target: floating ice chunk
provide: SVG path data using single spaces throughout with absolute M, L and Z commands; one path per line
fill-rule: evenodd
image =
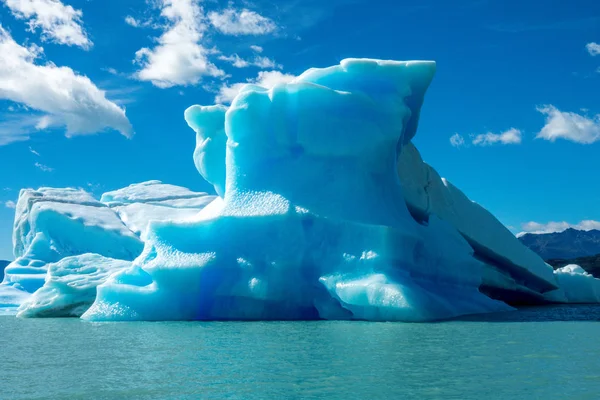
M 600 303 L 600 279 L 595 278 L 578 265 L 571 264 L 554 271 L 559 285 L 559 289 L 546 294 L 546 298 L 550 301 L 556 302 L 579 303 Z
M 54 263 L 69 257 L 93 252 L 108 259 L 134 260 L 143 250 L 143 242 L 139 237 L 151 220 L 177 220 L 195 217 L 215 196 L 193 192 L 188 189 L 155 181 L 150 181 L 103 194 L 101 203 L 83 190 L 44 188 L 33 190 L 29 189 L 21 191 L 16 210 L 15 228 L 13 233 L 15 260 L 6 267 L 3 283 L 0 287 L 0 307 L 18 306 L 27 297 L 41 287 L 47 279 L 48 263 Z M 81 263 L 98 261 L 92 258 L 84 257 L 76 261 Z
M 130 266 L 131 262 L 113 259 L 94 254 L 84 254 L 78 256 L 66 257 L 56 263 L 49 264 L 47 274 L 44 285 L 23 302 L 19 308 L 17 316 L 22 317 L 79 317 L 89 308 L 96 298 L 96 287 L 103 282 L 112 274 Z
M 91 252 L 115 258 L 133 260 L 141 251 L 144 244 L 123 223 L 115 212 L 82 190 L 42 188 L 38 190 L 25 189 L 21 191 L 16 209 L 15 228 L 13 233 L 14 253 L 16 257 L 25 257 L 50 262 L 57 261 L 63 257 Z
M 4 293 L 4 303 L 15 305 L 44 284 L 47 271 L 47 264 L 58 261 L 62 258 L 91 252 L 119 259 L 132 260 L 140 254 L 143 248 L 143 243 L 119 218 L 115 212 L 82 190 L 70 189 L 41 188 L 37 190 L 27 189 L 21 191 L 16 209 L 13 237 L 15 260 L 5 268 L 3 281 L 0 287 L 0 292 Z

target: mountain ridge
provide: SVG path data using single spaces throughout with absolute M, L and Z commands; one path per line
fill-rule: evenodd
M 586 231 L 570 228 L 564 231 L 552 233 L 538 234 L 529 233 L 519 236 L 518 239 L 526 246 L 538 254 L 545 260 L 568 260 L 577 258 L 594 256 L 600 254 L 600 230 L 592 230 Z

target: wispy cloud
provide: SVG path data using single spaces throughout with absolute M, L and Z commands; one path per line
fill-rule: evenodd
M 111 128 L 128 137 L 132 135 L 132 129 L 123 109 L 107 99 L 104 92 L 99 89 L 85 76 L 76 74 L 70 67 L 59 67 L 52 63 L 39 65 L 34 62 L 43 55 L 43 48 L 36 46 L 24 47 L 16 43 L 8 32 L 0 24 L 0 86 L 0 98 L 22 104 L 33 110 L 43 113 L 35 125 L 38 129 L 50 126 L 66 126 L 66 136 L 96 133 Z M 0 144 L 5 144 L 11 141 L 27 139 L 27 134 L 13 135 L 0 135 Z M 26 128 L 22 122 L 21 127 Z
M 86 49 L 92 48 L 92 43 L 89 39 L 82 25 L 82 11 L 73 8 L 72 6 L 63 4 L 60 0 L 2 0 L 16 18 L 26 20 L 29 26 L 29 30 L 33 32 L 37 29 L 41 29 L 42 35 L 42 40 L 48 40 L 53 42 L 70 46 L 76 46 Z
M 258 53 L 262 53 L 263 51 L 263 47 L 256 45 L 251 45 L 250 48 L 254 51 Z
M 40 155 L 39 153 L 30 146 L 29 147 L 29 151 L 33 154 L 39 157 Z
M 220 88 L 215 100 L 216 103 L 230 103 L 237 95 L 244 86 L 248 84 L 253 84 L 264 87 L 269 89 L 280 83 L 287 83 L 293 80 L 295 76 L 290 74 L 286 74 L 279 71 L 260 71 L 257 77 L 252 79 L 248 79 L 246 83 L 236 83 L 231 85 L 224 83 Z
M 209 12 L 208 18 L 213 27 L 224 34 L 231 35 L 262 35 L 274 32 L 278 26 L 270 19 L 250 10 L 246 9 L 237 10 L 232 8 L 228 8 L 220 12 Z
M 586 44 L 586 49 L 591 56 L 595 56 L 600 55 L 600 44 L 593 42 Z
M 465 141 L 463 136 L 457 133 L 456 133 L 450 137 L 450 142 L 453 147 L 455 147 L 459 148 L 464 146 L 465 145 Z
M 283 67 L 279 64 L 278 64 L 273 60 L 263 56 L 256 56 L 252 59 L 248 60 L 241 58 L 238 54 L 234 54 L 230 56 L 223 55 L 219 56 L 219 60 L 224 61 L 231 63 L 234 67 L 239 68 L 243 68 L 253 66 L 264 69 L 274 69 L 272 68 L 280 69 Z
M 55 169 L 48 166 L 38 162 L 37 161 L 34 165 L 39 169 L 44 172 L 51 172 Z
M 541 223 L 532 221 L 522 224 L 522 232 L 516 236 L 522 236 L 523 234 L 530 233 L 538 234 L 549 233 L 562 232 L 570 228 L 587 231 L 591 230 L 600 229 L 600 221 L 590 220 L 584 220 L 575 224 L 571 224 L 565 221 L 561 221 L 559 222 L 553 221 L 545 223 Z
M 4 204 L 6 208 L 15 209 L 16 207 L 16 203 L 14 201 L 10 200 L 8 202 L 7 200 Z
M 478 146 L 488 146 L 496 144 L 501 144 L 505 145 L 510 144 L 520 144 L 522 141 L 522 133 L 519 129 L 512 128 L 508 130 L 498 134 L 493 133 L 489 132 L 484 134 L 479 134 L 474 137 L 472 141 L 473 145 Z
M 135 73 L 136 78 L 143 81 L 150 81 L 154 85 L 161 88 L 166 88 L 181 85 L 196 85 L 203 76 L 222 77 L 225 73 L 208 60 L 208 56 L 212 52 L 201 44 L 201 40 L 206 29 L 204 22 L 203 13 L 198 0 L 160 0 L 161 15 L 166 21 L 162 35 L 155 40 L 159 43 L 152 49 L 144 47 L 137 51 L 135 55 L 135 62 L 141 66 L 140 70 Z
M 482 134 L 472 135 L 474 134 L 468 135 L 470 144 L 477 146 L 489 146 L 499 144 L 501 145 L 518 144 L 522 143 L 522 132 L 514 127 L 508 130 L 500 133 L 494 133 L 490 132 Z M 450 137 L 450 142 L 452 146 L 457 148 L 467 146 L 468 144 L 463 135 L 456 133 Z
M 30 134 L 37 131 L 36 127 L 41 117 L 35 113 L 31 114 L 17 113 L 11 113 L 9 114 L 0 114 L 0 146 L 6 145 L 10 143 L 29 140 Z
M 590 144 L 600 140 L 600 114 L 591 117 L 572 112 L 563 112 L 552 105 L 545 105 L 537 108 L 540 113 L 544 114 L 546 118 L 544 126 L 536 137 L 554 142 L 558 139 L 563 139 L 582 144 Z

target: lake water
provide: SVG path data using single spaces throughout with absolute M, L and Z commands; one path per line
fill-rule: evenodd
M 380 399 L 598 399 L 600 395 L 600 306 L 531 308 L 517 312 L 466 318 L 456 321 L 425 324 L 346 322 L 249 322 L 121 323 L 89 323 L 74 319 L 26 320 L 0 316 L 0 399 L 283 399 L 287 398 Z

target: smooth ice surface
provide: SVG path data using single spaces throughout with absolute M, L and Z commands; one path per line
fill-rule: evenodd
M 406 207 L 396 169 L 397 154 L 415 134 L 424 94 L 435 72 L 434 62 L 403 62 L 349 59 L 332 68 L 309 70 L 291 82 L 268 90 L 253 85 L 245 86 L 229 108 L 193 106 L 184 115 L 198 136 L 194 159 L 201 174 L 221 192 L 223 165 L 225 174 L 223 202 L 200 213 L 192 222 L 152 222 L 147 229 L 145 250 L 131 268 L 111 276 L 105 284 L 99 286 L 96 302 L 82 317 L 91 320 L 290 319 L 349 319 L 418 321 L 439 319 L 464 314 L 505 310 L 511 308 L 480 293 L 483 264 L 474 258 L 472 248 L 453 226 L 433 215 L 425 225 L 416 222 Z
M 44 285 L 39 289 L 19 307 L 18 316 L 23 317 L 79 317 L 89 308 L 96 298 L 96 287 L 105 281 L 112 274 L 130 266 L 131 262 L 123 260 L 117 260 L 94 254 L 84 254 L 77 256 L 67 257 L 55 263 L 49 264 Z
M 131 185 L 125 188 L 103 194 L 101 200 L 116 212 L 126 226 L 138 235 L 143 235 L 150 221 L 186 220 L 195 216 L 207 205 L 214 200 L 215 196 L 200 192 L 193 192 L 188 189 L 154 180 Z
M 547 299 L 554 302 L 575 303 L 600 303 L 600 279 L 595 278 L 590 274 L 585 271 L 579 265 L 571 264 L 558 269 L 554 272 L 560 287 L 559 289 L 546 294 Z
M 222 197 L 225 191 L 225 151 L 227 139 L 224 124 L 227 107 L 222 105 L 206 106 L 202 106 L 196 105 L 189 108 L 185 111 L 184 117 L 189 126 L 196 132 L 196 147 L 193 154 L 194 163 L 197 169 L 204 179 L 213 185 L 217 193 Z
M 406 202 L 411 212 L 421 218 L 426 219 L 433 214 L 449 222 L 468 240 L 478 253 L 500 265 L 513 278 L 524 282 L 533 289 L 545 291 L 555 289 L 556 285 L 552 267 L 545 263 L 542 258 L 525 246 L 487 210 L 469 199 L 466 195 L 444 178 L 441 178 L 433 168 L 423 161 L 416 147 L 411 143 L 403 147 L 398 160 L 398 172 L 403 189 Z

